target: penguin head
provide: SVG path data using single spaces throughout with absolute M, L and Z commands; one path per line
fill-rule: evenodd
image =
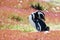
M 32 16 L 34 20 L 35 19 L 40 19 L 45 20 L 45 14 L 41 11 L 37 11 L 31 14 L 34 16 Z
M 35 18 L 45 20 L 45 14 L 43 12 L 39 11 L 38 11 L 34 14 L 35 16 Z

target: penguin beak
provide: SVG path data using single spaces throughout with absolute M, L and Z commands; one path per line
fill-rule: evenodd
M 45 21 L 45 17 L 41 18 Z
M 40 18 L 45 21 L 45 15 L 44 17 L 41 13 L 40 15 Z

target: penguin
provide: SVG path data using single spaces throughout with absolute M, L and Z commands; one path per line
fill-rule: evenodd
M 37 12 L 33 12 L 30 16 L 29 14 L 29 21 L 34 28 L 38 31 L 49 31 L 49 26 L 48 28 L 45 22 L 44 23 L 45 19 L 45 14 L 44 13 L 40 11 L 35 11 Z

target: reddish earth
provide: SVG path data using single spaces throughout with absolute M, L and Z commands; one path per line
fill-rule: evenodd
M 5 24 L 6 22 L 5 18 L 6 20 L 8 16 L 14 13 L 15 14 L 16 14 L 24 18 L 26 17 L 27 18 L 29 14 L 30 14 L 35 11 L 35 10 L 31 8 L 29 3 L 35 1 L 39 1 L 37 0 L 15 0 L 17 1 L 13 0 L 0 0 L 0 20 L 4 20 Z M 47 7 L 45 6 L 48 6 L 48 11 L 44 11 L 44 12 L 46 16 L 46 22 L 49 23 L 58 23 L 59 25 L 60 21 L 60 12 L 56 12 L 52 10 L 52 5 L 48 5 L 47 3 L 43 2 L 40 0 L 40 2 L 43 6 Z M 10 22 L 13 23 L 14 25 L 14 22 Z M 51 9 L 50 10 L 50 8 L 51 8 Z M 53 18 L 54 18 L 54 19 L 53 20 Z M 8 20 L 7 19 L 7 21 L 8 21 Z
M 45 34 L 47 33 L 41 32 L 34 32 L 30 33 L 32 32 L 28 33 L 22 32 L 15 30 L 11 31 L 13 30 L 0 30 L 0 40 L 60 40 L 60 31 L 49 31 L 49 33 Z
M 16 14 L 20 16 L 23 16 L 26 17 L 26 15 L 28 15 L 31 13 L 35 10 L 30 7 L 30 5 L 28 3 L 30 2 L 23 0 L 22 2 L 18 0 L 0 0 L 0 24 L 3 24 L 3 23 L 8 24 L 9 22 L 11 24 L 13 23 L 13 24 L 17 24 L 17 22 L 14 21 L 14 20 L 9 21 L 8 18 L 7 18 L 9 15 L 11 15 L 11 14 Z M 44 32 L 32 32 L 32 33 L 30 32 L 30 33 L 21 32 L 16 30 L 15 31 L 12 31 L 12 30 L 0 30 L 0 40 L 60 40 L 60 31 L 49 31 L 49 33 L 46 34 L 46 33 L 44 34 Z M 60 12 L 55 12 L 53 11 L 53 12 L 52 11 L 49 11 L 47 12 L 46 10 L 45 13 L 46 14 L 46 22 L 48 22 L 48 23 L 51 22 L 52 24 L 57 22 L 57 23 L 60 23 Z M 30 0 L 31 2 L 32 0 Z M 44 5 L 45 3 L 43 3 Z M 34 0 L 33 0 L 34 1 Z M 45 6 L 46 6 L 46 5 Z M 54 19 L 53 19 L 54 18 Z

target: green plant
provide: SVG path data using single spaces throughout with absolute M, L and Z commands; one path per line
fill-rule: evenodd
M 34 3 L 31 3 L 31 7 L 37 10 L 44 10 L 43 6 L 38 2 Z
M 8 29 L 11 30 L 19 30 L 23 32 L 32 32 L 36 31 L 36 29 L 30 25 L 26 25 L 22 24 L 23 25 L 16 24 L 18 25 L 14 25 L 8 24 L 10 25 L 5 24 L 7 25 L 0 25 L 0 30 Z
M 22 21 L 22 18 L 18 16 L 13 16 L 12 19 L 14 19 L 18 21 Z
M 19 16 L 15 15 L 10 15 L 8 18 L 18 21 L 23 21 L 23 18 Z

